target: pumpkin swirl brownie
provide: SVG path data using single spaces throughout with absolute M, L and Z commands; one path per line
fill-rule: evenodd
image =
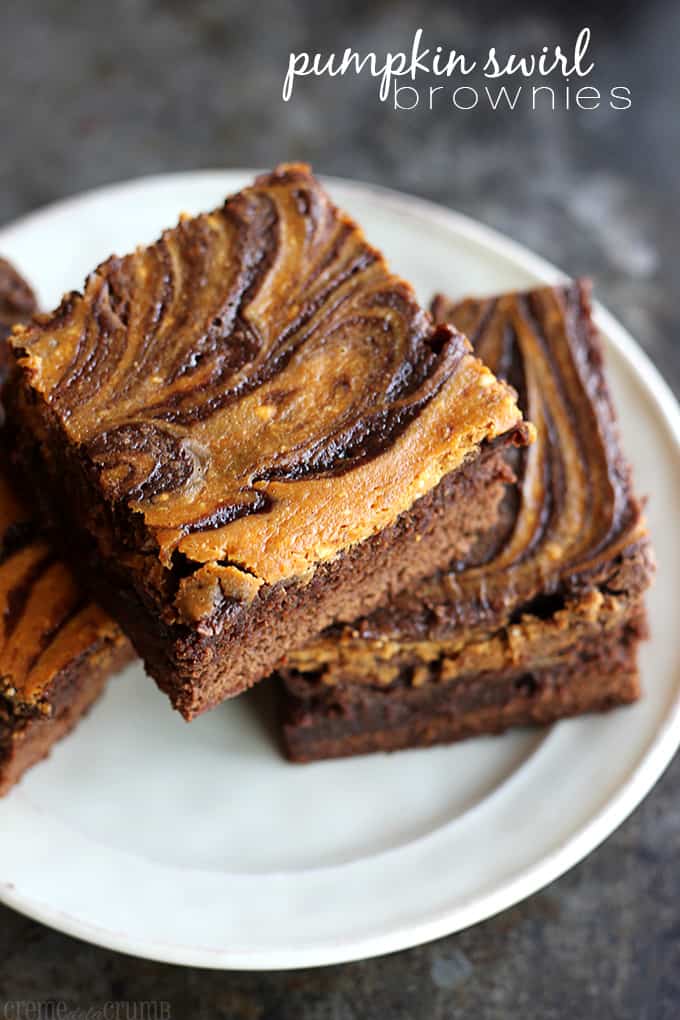
M 335 207 L 306 166 L 294 164 L 260 177 L 212 213 L 184 219 L 155 244 L 101 265 L 55 312 L 14 333 L 12 342 L 20 370 L 13 412 L 20 427 L 23 465 L 47 491 L 47 503 L 61 529 L 78 529 L 78 562 L 96 595 L 126 629 L 151 674 L 187 719 L 267 676 L 283 654 L 338 619 L 351 619 L 445 563 L 453 549 L 460 557 L 495 520 L 508 475 L 502 448 L 525 445 L 531 437 L 512 392 L 472 354 L 468 342 L 449 324 L 436 325 L 351 219 Z
M 132 650 L 120 630 L 106 614 L 85 597 L 69 569 L 53 554 L 27 504 L 19 494 L 10 473 L 7 437 L 0 431 L 0 796 L 6 793 L 27 769 L 48 754 L 51 746 L 72 728 L 102 690 L 110 674 L 132 657 Z M 8 326 L 30 316 L 35 309 L 35 300 L 29 287 L 5 260 L 0 259 L 0 384 L 5 380 Z
M 469 336 L 476 352 L 498 374 L 514 384 L 527 417 L 537 426 L 537 441 L 529 448 L 508 453 L 520 484 L 507 490 L 498 526 L 476 550 L 476 560 L 453 558 L 449 566 L 350 625 L 335 626 L 288 657 L 282 674 L 283 732 L 289 757 L 300 761 L 379 750 L 433 744 L 623 704 L 638 698 L 637 645 L 646 632 L 642 595 L 654 571 L 650 543 L 623 453 L 605 380 L 601 343 L 592 323 L 588 285 L 578 282 L 564 286 L 457 303 L 438 296 L 432 305 L 436 320 L 451 322 Z

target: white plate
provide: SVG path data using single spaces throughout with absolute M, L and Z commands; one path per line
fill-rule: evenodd
M 525 731 L 444 748 L 304 766 L 288 765 L 279 754 L 268 712 L 266 685 L 186 726 L 137 666 L 115 681 L 83 725 L 0 804 L 0 897 L 4 902 L 64 932 L 129 953 L 171 962 L 221 968 L 286 968 L 333 963 L 397 950 L 461 929 L 508 907 L 562 874 L 611 833 L 648 792 L 680 744 L 680 649 L 677 638 L 680 566 L 677 527 L 680 504 L 680 412 L 671 393 L 643 353 L 610 315 L 600 309 L 597 320 L 606 337 L 611 381 L 640 491 L 650 495 L 649 518 L 659 560 L 658 578 L 649 598 L 654 638 L 642 654 L 645 699 L 629 710 L 561 724 L 548 731 Z M 100 190 L 36 213 L 0 233 L 0 248 L 36 282 L 43 305 L 51 306 L 103 257 L 152 239 L 182 211 L 208 209 L 251 177 L 247 172 L 210 172 L 152 178 Z M 415 283 L 424 301 L 440 288 L 453 296 L 500 291 L 560 279 L 557 269 L 464 216 L 395 193 L 340 181 L 328 181 L 333 197 L 361 221 L 370 239 L 386 251 L 395 268 Z

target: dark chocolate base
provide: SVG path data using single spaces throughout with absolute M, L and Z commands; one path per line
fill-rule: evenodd
M 286 755 L 296 763 L 374 752 L 430 746 L 482 735 L 500 734 L 511 727 L 548 724 L 567 717 L 606 710 L 636 701 L 640 694 L 636 647 L 645 633 L 644 616 L 640 613 L 606 638 L 594 638 L 569 651 L 562 660 L 538 669 L 468 676 L 451 683 L 430 683 L 420 687 L 392 685 L 383 689 L 359 684 L 325 685 L 312 675 L 286 671 L 279 680 L 283 738 Z

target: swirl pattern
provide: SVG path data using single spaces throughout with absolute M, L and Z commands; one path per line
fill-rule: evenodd
M 483 565 L 448 576 L 450 584 L 462 583 L 461 593 L 477 618 L 482 617 L 492 589 L 502 595 L 506 604 L 522 605 L 539 593 L 544 597 L 561 592 L 576 594 L 590 587 L 599 573 L 647 535 L 639 503 L 633 495 L 630 469 L 621 452 L 615 414 L 604 379 L 601 342 L 592 322 L 588 283 L 580 281 L 566 287 L 538 289 L 526 294 L 512 294 L 490 301 L 466 301 L 454 306 L 436 299 L 434 308 L 437 319 L 448 318 L 469 334 L 476 351 L 500 376 L 510 379 L 517 389 L 526 415 L 536 426 L 536 443 L 519 454 L 519 499 L 506 538 Z
M 436 326 L 418 304 L 411 287 L 390 272 L 381 254 L 367 243 L 360 229 L 335 207 L 304 165 L 287 165 L 260 179 L 212 213 L 184 219 L 153 245 L 123 258 L 113 257 L 88 278 L 83 294 L 69 294 L 57 311 L 12 340 L 31 388 L 42 397 L 59 429 L 94 465 L 103 499 L 141 515 L 163 566 L 170 567 L 180 552 L 184 566 L 229 564 L 267 584 L 308 574 L 316 564 L 381 530 L 478 449 L 480 443 L 512 429 L 521 419 L 513 394 L 471 355 L 467 342 L 448 325 Z

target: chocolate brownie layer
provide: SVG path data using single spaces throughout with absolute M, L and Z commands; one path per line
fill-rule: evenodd
M 430 682 L 415 688 L 407 675 L 386 688 L 355 684 L 326 685 L 316 676 L 297 673 L 280 680 L 283 739 L 286 753 L 291 760 L 302 762 L 374 752 L 429 746 L 487 734 L 499 734 L 512 727 L 551 723 L 570 716 L 603 711 L 635 701 L 640 696 L 636 656 L 637 645 L 644 634 L 644 615 L 633 614 L 630 620 L 603 639 L 596 638 L 577 643 L 556 660 L 528 670 L 518 669 L 466 674 L 451 682 L 442 682 L 433 675 Z
M 508 489 L 498 523 L 477 548 L 476 563 L 453 555 L 448 568 L 396 595 L 377 610 L 348 624 L 338 624 L 287 656 L 284 672 L 287 689 L 304 680 L 333 689 L 340 698 L 363 687 L 390 690 L 408 684 L 415 688 L 453 684 L 470 675 L 494 678 L 569 664 L 573 648 L 580 643 L 607 641 L 641 613 L 639 601 L 653 574 L 653 557 L 639 503 L 633 494 L 630 470 L 620 448 L 612 404 L 605 383 L 601 344 L 591 320 L 588 288 L 583 282 L 566 286 L 455 304 L 438 297 L 434 303 L 435 316 L 448 318 L 468 331 L 476 351 L 517 387 L 524 412 L 536 424 L 537 440 L 530 449 L 512 452 L 510 458 L 520 481 L 516 489 Z
M 47 755 L 53 744 L 69 731 L 99 694 L 109 676 L 132 657 L 132 650 L 117 625 L 85 596 L 69 570 L 46 541 L 35 518 L 35 511 L 19 492 L 8 463 L 7 435 L 0 431 L 0 796 L 7 792 L 28 767 Z M 27 316 L 35 310 L 31 290 L 5 261 L 0 259 L 0 331 L 3 315 L 10 322 Z M 3 362 L 0 356 L 0 385 L 3 381 Z M 0 335 L 0 353 L 6 346 Z
M 454 502 L 458 494 L 445 480 L 473 470 L 483 447 L 506 435 L 523 445 L 532 433 L 522 422 L 513 392 L 472 355 L 468 342 L 450 325 L 436 325 L 351 220 L 336 209 L 306 167 L 293 164 L 264 176 L 212 213 L 184 220 L 153 246 L 105 263 L 88 278 L 83 293 L 67 295 L 59 309 L 12 337 L 21 373 L 14 407 L 18 423 L 33 437 L 25 443 L 58 519 L 88 534 L 95 585 L 104 571 L 121 596 L 109 600 L 160 684 L 188 717 L 239 691 L 269 672 L 281 654 L 332 621 L 377 604 L 376 585 L 390 591 L 401 576 L 407 584 L 440 564 L 431 550 L 404 563 L 406 525 L 422 536 L 421 520 L 443 485 Z M 454 548 L 459 538 L 450 524 L 463 516 L 455 507 L 441 515 Z M 128 622 L 142 607 L 152 626 Z M 479 531 L 494 519 L 477 521 Z M 285 624 L 271 617 L 284 612 Z

